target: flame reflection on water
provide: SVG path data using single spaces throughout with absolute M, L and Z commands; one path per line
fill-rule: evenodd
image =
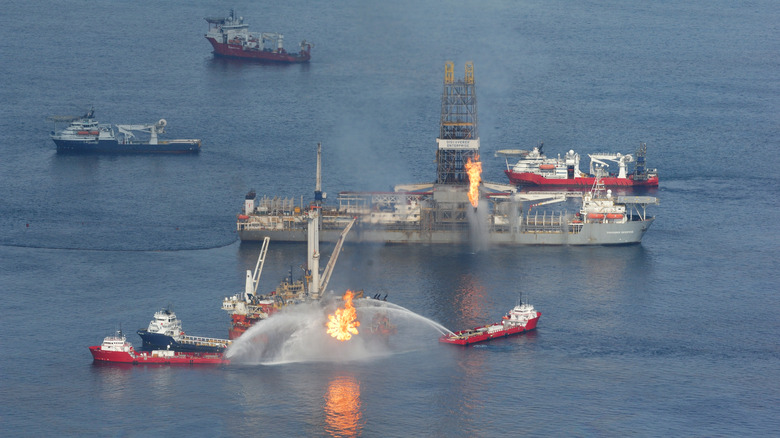
M 470 274 L 463 274 L 458 277 L 456 288 L 456 292 L 454 301 L 457 305 L 456 312 L 462 314 L 462 319 L 472 325 L 480 321 L 485 318 L 485 305 L 486 293 L 484 285 L 481 284 L 478 277 Z
M 335 378 L 330 382 L 326 396 L 324 410 L 326 425 L 326 431 L 332 436 L 357 436 L 361 434 L 362 426 L 362 417 L 360 397 L 360 386 L 358 382 L 354 377 L 348 376 L 340 376 Z

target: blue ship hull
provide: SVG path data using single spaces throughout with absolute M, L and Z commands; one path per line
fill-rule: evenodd
M 225 351 L 224 347 L 208 345 L 196 345 L 177 342 L 173 337 L 156 333 L 150 333 L 145 328 L 137 331 L 143 342 L 142 349 L 147 351 L 154 350 L 168 350 L 180 352 L 213 352 L 220 353 Z
M 200 140 L 184 141 L 162 141 L 157 144 L 151 144 L 143 142 L 124 143 L 120 143 L 116 140 L 96 140 L 92 141 L 76 140 L 62 140 L 54 139 L 58 153 L 83 153 L 87 154 L 94 153 L 125 154 L 164 153 L 198 153 L 200 150 Z

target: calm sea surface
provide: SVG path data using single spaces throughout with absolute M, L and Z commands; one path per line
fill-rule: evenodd
M 0 29 L 0 331 L 0 422 L 3 436 L 62 435 L 77 436 L 523 436 L 770 436 L 780 431 L 780 265 L 780 158 L 780 4 L 774 1 L 583 1 L 293 1 L 272 3 L 173 2 L 5 1 Z M 311 199 L 316 142 L 323 142 L 323 190 L 387 190 L 394 184 L 432 181 L 444 63 L 451 59 L 461 79 L 465 62 L 474 61 L 485 181 L 504 182 L 504 161 L 492 155 L 498 149 L 529 148 L 543 140 L 547 153 L 631 152 L 646 141 L 649 165 L 660 170 L 659 205 L 650 208 L 657 219 L 640 245 L 621 247 L 526 247 L 479 250 L 457 247 L 346 247 L 329 286 L 339 294 L 348 288 L 389 295 L 387 300 L 408 310 L 396 318 L 400 335 L 381 348 L 326 347 L 302 339 L 273 359 L 215 368 L 94 366 L 87 348 L 121 325 L 132 342 L 158 309 L 172 303 L 189 334 L 226 338 L 229 318 L 220 308 L 223 297 L 243 290 L 245 269 L 253 269 L 260 246 L 238 243 L 234 222 L 246 192 Z M 198 156 L 57 156 L 46 115 L 82 113 L 92 104 L 101 123 L 144 123 L 166 118 L 169 137 L 202 138 L 204 151 Z M 207 16 L 226 15 L 232 5 L 254 31 L 281 31 L 291 51 L 302 38 L 316 43 L 310 65 L 278 66 L 215 59 L 205 38 Z M 466 349 L 438 344 L 435 323 L 456 330 L 499 319 L 523 293 L 543 314 L 537 332 Z M 305 245 L 272 243 L 260 286 L 266 292 L 305 261 Z M 298 309 L 292 319 L 316 322 L 315 310 Z

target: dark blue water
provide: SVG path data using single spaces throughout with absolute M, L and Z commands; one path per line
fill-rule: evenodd
M 0 377 L 2 435 L 386 436 L 613 435 L 773 436 L 780 428 L 780 334 L 778 294 L 780 249 L 778 134 L 780 130 L 780 6 L 774 1 L 609 2 L 460 1 L 223 3 L 174 1 L 168 2 L 29 1 L 3 4 L 0 37 L 0 191 Z M 349 288 L 389 294 L 390 301 L 454 330 L 498 319 L 522 293 L 544 313 L 536 333 L 464 349 L 438 344 L 431 326 L 416 326 L 414 342 L 397 341 L 382 353 L 344 360 L 293 360 L 277 365 L 243 365 L 220 368 L 93 367 L 88 350 L 120 324 L 138 346 L 134 330 L 146 326 L 154 311 L 172 302 L 188 333 L 226 337 L 229 317 L 219 308 L 223 297 L 243 290 L 245 270 L 253 267 L 260 247 L 237 242 L 234 221 L 246 192 L 308 198 L 312 191 L 316 142 L 323 142 L 324 191 L 388 189 L 392 184 L 432 181 L 444 62 L 452 59 L 461 78 L 465 61 L 475 62 L 485 181 L 504 181 L 502 160 L 491 155 L 501 148 L 529 148 L 543 140 L 548 153 L 632 152 L 642 141 L 648 144 L 648 164 L 661 172 L 656 221 L 640 245 L 625 247 L 498 248 L 474 253 L 470 248 L 404 247 L 347 247 L 329 284 L 336 292 Z M 46 115 L 82 113 L 92 103 L 101 122 L 138 123 L 167 119 L 169 136 L 202 138 L 200 156 L 57 156 Z M 303 38 L 316 43 L 309 65 L 275 66 L 214 59 L 204 38 L 207 16 L 225 14 L 233 5 L 255 31 L 281 31 L 290 50 Z M 268 291 L 305 260 L 305 246 L 272 244 L 260 287 Z

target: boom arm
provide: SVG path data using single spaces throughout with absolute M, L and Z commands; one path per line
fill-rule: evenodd
M 263 241 L 263 243 L 253 275 L 252 272 L 247 270 L 247 279 L 245 289 L 245 299 L 248 303 L 250 293 L 255 295 L 259 284 L 259 279 L 263 269 L 264 263 L 270 240 L 270 238 L 266 236 Z
M 341 233 L 339 238 L 334 248 L 333 252 L 323 273 L 321 283 L 319 290 L 321 291 L 325 291 L 330 278 L 337 259 L 339 255 L 344 242 L 349 231 L 356 221 L 357 217 L 354 217 L 345 228 Z
M 166 119 L 160 119 L 156 124 L 138 125 L 116 125 L 119 131 L 128 139 L 134 137 L 133 131 L 138 131 L 150 133 L 150 144 L 157 144 L 157 135 L 166 133 L 164 129 L 167 124 Z
M 619 178 L 627 178 L 626 173 L 627 163 L 633 162 L 634 158 L 631 154 L 623 155 L 619 153 L 615 154 L 589 154 L 590 160 L 590 173 L 595 175 L 594 163 L 600 164 L 606 167 L 610 165 L 602 160 L 612 161 L 618 163 L 619 167 Z

